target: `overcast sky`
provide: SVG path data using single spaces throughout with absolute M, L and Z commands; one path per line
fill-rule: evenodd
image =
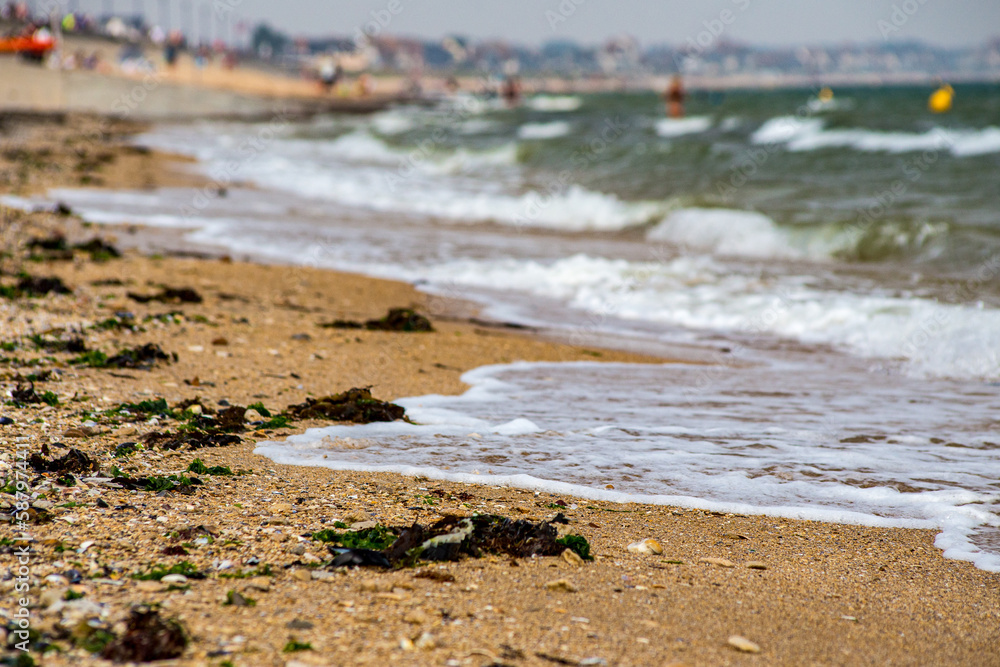
M 600 42 L 613 35 L 631 34 L 645 44 L 662 43 L 682 44 L 706 30 L 723 27 L 723 36 L 751 43 L 772 45 L 829 44 L 856 41 L 917 39 L 948 47 L 980 43 L 988 37 L 1000 35 L 1000 0 L 443 0 L 76 0 L 80 7 L 98 9 L 113 5 L 122 10 L 144 5 L 153 16 L 165 2 L 176 15 L 193 7 L 233 8 L 233 12 L 252 22 L 263 20 L 292 33 L 311 35 L 348 34 L 365 25 L 394 34 L 429 37 L 458 34 L 481 38 L 497 37 L 528 44 L 566 38 L 588 43 Z M 388 25 L 370 24 L 380 16 Z

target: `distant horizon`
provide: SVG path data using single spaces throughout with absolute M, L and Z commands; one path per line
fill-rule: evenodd
M 644 45 L 682 46 L 693 41 L 712 42 L 726 41 L 774 50 L 814 46 L 837 47 L 852 44 L 917 42 L 933 48 L 956 49 L 1000 38 L 1000 4 L 992 0 L 955 0 L 947 4 L 921 0 L 841 0 L 836 3 L 804 2 L 789 6 L 779 0 L 704 0 L 696 5 L 677 1 L 605 0 L 486 0 L 474 4 L 461 0 L 363 0 L 331 6 L 319 0 L 290 0 L 282 4 L 266 0 L 190 0 L 178 4 L 167 0 L 57 0 L 64 10 L 72 7 L 97 16 L 110 8 L 119 14 L 130 15 L 139 10 L 150 23 L 159 23 L 165 10 L 172 28 L 197 25 L 209 14 L 221 26 L 242 21 L 249 29 L 262 22 L 293 37 L 317 38 L 354 35 L 357 31 L 423 40 L 436 40 L 456 35 L 479 41 L 501 41 L 531 48 L 553 41 L 572 41 L 585 46 L 597 46 L 617 37 L 630 36 Z

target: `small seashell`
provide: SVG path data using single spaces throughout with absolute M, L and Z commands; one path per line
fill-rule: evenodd
M 728 638 L 728 644 L 739 651 L 750 653 L 758 653 L 762 650 L 759 645 L 739 635 L 733 635 Z
M 663 553 L 663 549 L 659 542 L 651 538 L 647 538 L 647 539 L 628 545 L 627 550 L 632 553 L 648 555 L 659 555 Z

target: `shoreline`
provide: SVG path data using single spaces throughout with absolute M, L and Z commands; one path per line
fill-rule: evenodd
M 199 398 L 206 407 L 261 402 L 273 411 L 306 399 L 372 383 L 378 399 L 462 391 L 461 372 L 486 364 L 517 360 L 594 360 L 594 355 L 515 332 L 442 318 L 429 297 L 404 284 L 322 270 L 208 259 L 126 256 L 97 263 L 76 252 L 69 261 L 26 262 L 25 240 L 68 226 L 70 242 L 110 234 L 48 213 L 20 214 L 4 211 L 5 286 L 20 267 L 37 276 L 60 276 L 75 294 L 0 301 L 6 323 L 3 342 L 19 341 L 4 357 L 43 360 L 39 365 L 9 363 L 1 367 L 5 392 L 44 368 L 59 371 L 36 386 L 56 393 L 60 404 L 0 409 L 16 422 L 0 428 L 3 455 L 12 455 L 19 441 L 36 449 L 48 441 L 54 459 L 77 447 L 107 469 L 116 464 L 133 475 L 181 474 L 193 459 L 251 474 L 221 477 L 201 475 L 202 484 L 191 495 L 114 489 L 99 481 L 59 487 L 53 474 L 36 476 L 33 486 L 52 494 L 41 502 L 51 521 L 33 526 L 33 593 L 54 604 L 33 608 L 32 622 L 66 651 L 46 657 L 45 664 L 95 661 L 61 624 L 86 608 L 83 603 L 50 611 L 69 589 L 102 608 L 113 632 L 135 602 L 158 603 L 164 616 L 179 618 L 194 638 L 179 664 L 368 664 L 586 664 L 926 664 L 1000 664 L 999 576 L 942 557 L 931 530 L 867 527 L 573 498 L 506 487 L 432 481 L 388 473 L 364 473 L 282 465 L 252 454 L 257 441 L 279 439 L 321 422 L 298 421 L 291 429 L 241 432 L 242 444 L 174 452 L 150 446 L 127 458 L 112 455 L 116 447 L 174 423 L 98 422 L 88 436 L 85 416 L 142 400 Z M 520 559 L 492 556 L 394 571 L 327 569 L 324 545 L 301 535 L 341 522 L 401 526 L 479 511 L 542 522 L 562 512 L 571 523 L 560 530 L 584 535 L 597 560 L 580 566 L 558 557 Z M 161 156 L 110 146 L 115 159 L 82 173 L 71 143 L 61 156 L 57 140 L 27 137 L 27 148 L 55 151 L 23 184 L 26 192 L 90 174 L 106 187 L 155 187 L 173 183 Z M 69 362 L 73 355 L 38 351 L 23 338 L 50 326 L 80 332 L 88 348 L 112 354 L 121 347 L 153 342 L 179 359 L 145 370 L 84 368 Z M 322 329 L 323 320 L 375 318 L 400 305 L 427 312 L 438 331 L 430 334 Z M 208 577 L 176 586 L 130 578 L 158 564 L 177 564 L 185 559 Z M 161 285 L 196 289 L 203 303 L 136 303 L 126 292 L 154 295 Z M 84 329 L 122 310 L 132 311 L 146 331 Z M 634 554 L 625 547 L 651 536 L 663 545 L 662 555 Z M 735 634 L 759 644 L 760 654 L 740 652 L 726 642 Z M 600 349 L 602 361 L 663 361 Z M 274 573 L 230 580 L 222 575 L 261 567 L 270 564 Z M 256 606 L 223 605 L 230 590 L 255 599 Z M 186 530 L 212 534 L 207 545 L 171 536 Z M 57 579 L 70 567 L 84 573 L 81 584 Z M 282 652 L 292 639 L 313 649 Z M 576 592 L 547 588 L 564 578 Z M 182 557 L 162 554 L 173 545 L 189 551 Z M 141 321 L 174 310 L 184 314 Z

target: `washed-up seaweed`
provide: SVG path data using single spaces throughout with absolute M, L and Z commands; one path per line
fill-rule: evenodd
M 160 361 L 168 362 L 177 360 L 176 354 L 167 354 L 157 345 L 152 342 L 147 344 L 123 350 L 116 355 L 107 359 L 105 365 L 108 367 L 123 368 L 146 369 L 150 368 Z
M 147 606 L 139 606 L 132 610 L 126 624 L 126 631 L 122 636 L 109 643 L 101 652 L 101 657 L 118 663 L 131 662 L 148 662 L 180 658 L 190 641 L 182 624 L 176 619 L 162 619 L 157 610 Z
M 296 419 L 321 419 L 359 423 L 390 422 L 405 418 L 405 409 L 399 405 L 373 398 L 369 387 L 354 388 L 342 393 L 317 399 L 309 398 L 304 403 L 288 406 L 286 413 Z
M 87 351 L 87 347 L 83 337 L 75 336 L 67 340 L 53 339 L 49 339 L 39 335 L 34 335 L 29 338 L 36 348 L 55 353 L 74 353 L 79 354 Z
M 88 253 L 93 261 L 103 261 L 108 259 L 121 257 L 120 251 L 114 246 L 100 238 L 96 237 L 86 242 L 70 245 L 63 234 L 58 233 L 47 237 L 37 237 L 29 241 L 26 245 L 36 256 L 48 261 L 73 260 L 74 251 L 80 251 Z
M 109 259 L 121 257 L 121 252 L 114 246 L 100 238 L 96 237 L 84 243 L 74 244 L 73 249 L 88 253 L 93 261 L 103 261 Z
M 195 477 L 189 477 L 182 475 L 167 475 L 169 476 L 141 477 L 136 478 L 124 476 L 116 476 L 111 479 L 112 483 L 124 489 L 132 491 L 167 492 L 176 492 L 184 494 L 190 494 L 194 492 L 194 487 L 202 485 L 202 481 Z
M 51 293 L 60 294 L 72 294 L 72 291 L 60 278 L 52 276 L 48 277 L 39 277 L 27 275 L 22 275 L 18 281 L 16 288 L 17 295 L 36 296 L 43 296 Z
M 456 561 L 466 556 L 480 557 L 486 554 L 501 554 L 517 558 L 541 556 L 557 556 L 567 549 L 574 551 L 585 560 L 592 560 L 589 542 L 581 535 L 570 535 L 560 538 L 556 526 L 547 521 L 535 523 L 527 520 L 514 520 L 500 516 L 487 514 L 468 517 L 448 516 L 429 526 L 423 526 L 417 523 L 404 528 L 388 528 L 380 527 L 341 533 L 322 531 L 313 534 L 311 538 L 332 543 L 327 549 L 336 556 L 331 565 L 335 567 L 348 566 L 400 567 L 412 565 L 419 561 Z M 382 549 L 373 548 L 385 543 L 386 537 L 390 532 L 396 536 L 394 541 Z M 382 559 L 372 555 L 377 553 Z
M 14 404 L 19 406 L 44 403 L 52 405 L 58 404 L 58 397 L 51 392 L 45 392 L 39 395 L 35 390 L 33 381 L 29 381 L 26 386 L 19 383 L 11 392 L 11 396 Z
M 430 332 L 434 331 L 432 324 L 428 318 L 409 308 L 395 308 L 389 310 L 386 316 L 378 319 L 371 319 L 364 322 L 349 320 L 337 320 L 332 322 L 319 324 L 324 328 L 349 329 L 362 329 L 382 331 L 413 332 Z
M 155 301 L 163 303 L 203 303 L 203 298 L 199 293 L 191 288 L 173 288 L 164 286 L 159 293 L 152 295 L 144 295 L 128 291 L 127 296 L 131 299 L 140 303 L 149 303 Z
M 172 451 L 187 448 L 193 450 L 204 448 L 220 447 L 238 444 L 243 440 L 237 435 L 216 432 L 212 433 L 201 431 L 190 431 L 182 433 L 175 433 L 153 432 L 144 436 L 143 441 L 149 446 L 153 446 Z
M 64 474 L 71 473 L 87 473 L 97 471 L 98 464 L 85 453 L 77 449 L 72 449 L 63 456 L 49 461 L 43 456 L 48 454 L 48 447 L 44 446 L 41 454 L 37 453 L 30 454 L 29 463 L 36 472 L 44 472 Z

